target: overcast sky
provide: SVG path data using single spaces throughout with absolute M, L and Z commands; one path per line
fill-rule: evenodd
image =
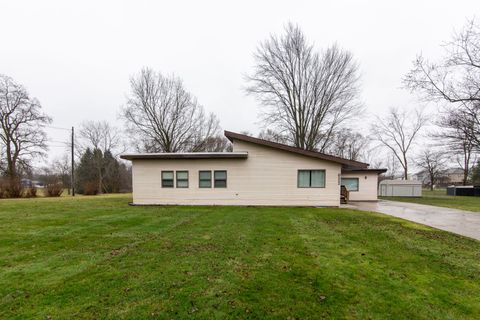
M 362 97 L 368 112 L 361 126 L 366 129 L 371 114 L 382 112 L 391 106 L 415 106 L 418 102 L 406 91 L 401 89 L 401 78 L 410 69 L 412 61 L 418 53 L 434 58 L 441 54 L 440 43 L 448 40 L 455 29 L 460 29 L 468 19 L 480 14 L 480 1 L 277 1 L 86 1 L 42 1 L 0 0 L 0 73 L 10 76 L 25 86 L 31 95 L 39 99 L 45 112 L 52 117 L 54 126 L 63 127 L 79 126 L 82 121 L 91 119 L 104 120 L 122 125 L 117 116 L 129 90 L 129 77 L 145 66 L 166 73 L 174 73 L 184 80 L 186 88 L 194 94 L 206 109 L 217 114 L 224 129 L 235 131 L 247 130 L 256 133 L 260 130 L 257 121 L 258 105 L 254 99 L 244 94 L 244 75 L 252 70 L 253 62 L 252 54 L 259 43 L 273 33 L 280 33 L 287 22 L 297 23 L 317 48 L 324 48 L 335 42 L 352 52 L 360 65 L 362 80 Z M 50 131 L 52 139 L 61 140 L 67 133 Z

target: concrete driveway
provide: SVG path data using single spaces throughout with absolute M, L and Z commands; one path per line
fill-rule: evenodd
M 455 233 L 464 236 L 480 240 L 480 213 L 476 213 L 462 210 L 410 203 L 384 200 L 379 200 L 379 202 L 351 202 L 343 207 L 367 211 L 372 211 L 381 213 L 412 221 L 418 223 L 426 225 L 439 229 Z

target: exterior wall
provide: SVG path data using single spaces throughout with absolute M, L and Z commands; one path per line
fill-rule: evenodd
M 349 191 L 349 201 L 378 201 L 377 193 L 378 195 L 378 174 L 375 172 L 370 172 L 366 171 L 364 172 L 346 173 L 342 173 L 342 178 L 359 178 L 359 191 Z
M 386 196 L 407 197 L 422 197 L 422 184 L 380 184 L 379 189 L 380 196 Z
M 339 175 L 341 171 L 341 165 L 336 163 L 299 155 L 276 149 L 240 141 L 234 141 L 234 151 L 248 151 L 248 159 L 210 159 L 160 160 L 156 159 L 148 160 L 133 160 L 133 200 L 135 204 L 174 204 L 197 205 L 268 205 L 291 206 L 339 206 Z M 298 169 L 324 169 L 326 173 L 325 188 L 297 188 L 297 173 Z M 198 187 L 199 170 L 227 170 L 227 188 L 211 188 L 207 189 Z M 161 170 L 189 170 L 189 188 L 161 188 L 161 174 Z
M 464 177 L 463 173 L 452 173 L 454 174 L 449 174 L 447 180 L 448 178 L 448 184 L 463 184 L 463 181 Z

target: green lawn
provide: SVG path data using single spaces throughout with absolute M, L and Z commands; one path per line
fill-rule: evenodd
M 399 197 L 381 197 L 382 199 L 398 201 L 415 203 L 438 206 L 458 209 L 476 212 L 480 212 L 480 197 L 451 196 L 446 196 L 446 189 L 440 189 L 432 191 L 423 189 L 421 198 Z
M 478 319 L 480 314 L 480 242 L 380 214 L 341 209 L 231 207 L 128 207 L 129 195 L 47 199 L 0 200 L 0 319 L 116 319 L 241 318 L 316 319 L 321 318 L 408 319 Z

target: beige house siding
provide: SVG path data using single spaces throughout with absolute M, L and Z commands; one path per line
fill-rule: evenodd
M 339 175 L 341 171 L 341 164 L 313 158 L 259 145 L 235 140 L 233 152 L 242 151 L 248 151 L 248 159 L 208 159 L 160 160 L 156 159 L 144 160 L 133 160 L 133 200 L 135 204 L 174 204 L 197 205 L 268 205 L 291 206 L 339 206 Z M 326 173 L 325 188 L 297 188 L 297 173 L 299 169 L 323 169 Z M 199 170 L 227 170 L 227 188 L 198 188 Z M 161 174 L 161 170 L 189 170 L 189 188 L 161 188 Z M 376 199 L 376 190 L 374 194 Z
M 353 191 L 349 192 L 349 200 L 354 201 L 378 201 L 377 193 L 378 195 L 378 173 L 365 171 L 366 172 L 344 173 L 342 174 L 342 178 L 359 178 L 359 191 Z
M 448 175 L 448 183 L 453 184 L 462 184 L 463 182 L 464 177 L 463 173 L 461 174 L 455 174 L 457 173 Z

